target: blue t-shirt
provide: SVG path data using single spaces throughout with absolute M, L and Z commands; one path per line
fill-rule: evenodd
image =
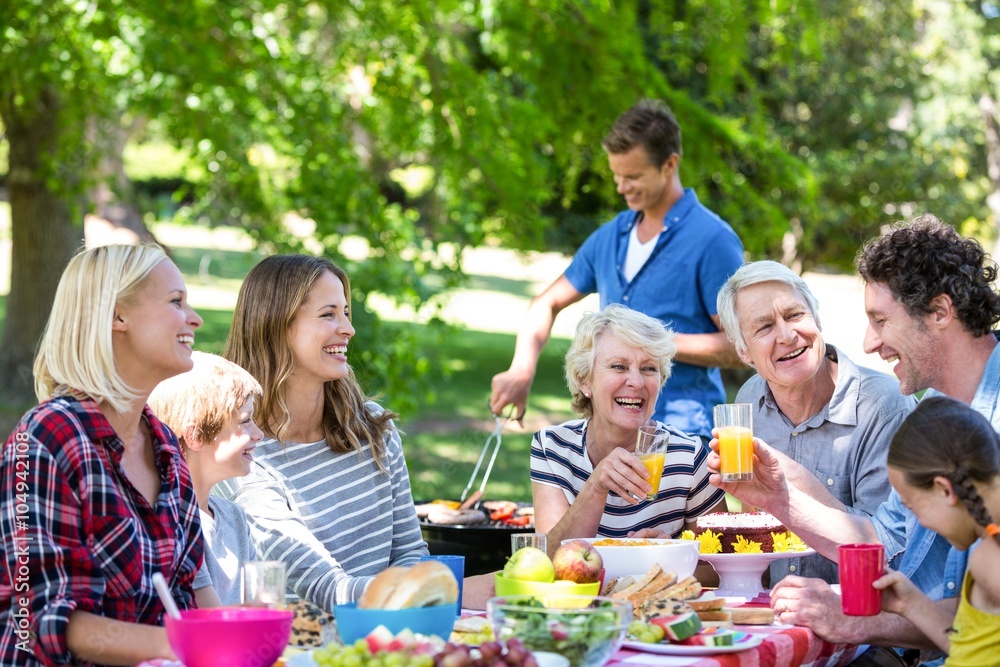
M 716 297 L 721 286 L 744 262 L 744 251 L 740 240 L 728 224 L 701 204 L 693 190 L 685 188 L 683 197 L 673 205 L 664 220 L 664 228 L 650 257 L 630 283 L 622 274 L 631 230 L 639 218 L 639 213 L 629 210 L 621 213 L 595 231 L 578 250 L 565 274 L 572 286 L 582 294 L 599 293 L 601 308 L 611 303 L 620 303 L 661 320 L 678 333 L 698 334 L 719 332 L 711 317 L 717 314 Z M 687 433 L 710 436 L 713 406 L 726 400 L 719 370 L 675 362 L 671 376 L 659 396 L 654 417 Z

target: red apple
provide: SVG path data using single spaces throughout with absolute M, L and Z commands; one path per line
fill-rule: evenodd
M 578 583 L 591 583 L 598 582 L 603 568 L 603 559 L 596 549 L 588 542 L 583 540 L 572 540 L 562 544 L 557 550 L 553 558 L 556 579 L 572 581 Z

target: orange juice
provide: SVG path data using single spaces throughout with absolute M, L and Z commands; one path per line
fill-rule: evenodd
M 661 452 L 655 453 L 640 454 L 639 458 L 648 471 L 650 475 L 647 480 L 652 488 L 646 497 L 647 501 L 655 499 L 658 493 L 665 462 L 665 454 Z
M 723 481 L 747 481 L 752 479 L 753 461 L 753 435 L 751 429 L 739 426 L 722 426 L 717 428 L 719 436 L 719 452 L 721 460 L 720 470 Z

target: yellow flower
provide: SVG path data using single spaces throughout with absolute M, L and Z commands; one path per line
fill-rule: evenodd
M 733 546 L 735 554 L 755 554 L 762 553 L 761 544 L 755 541 L 750 541 L 746 539 L 741 535 L 737 535 L 736 540 Z
M 700 553 L 705 554 L 714 554 L 721 553 L 722 547 L 720 538 L 721 534 L 712 532 L 711 530 L 707 530 L 696 537 L 700 545 Z
M 806 545 L 797 536 L 790 532 L 784 532 L 780 533 L 772 533 L 774 545 L 773 550 L 777 553 L 800 551 L 806 550 Z
M 696 540 L 693 530 L 683 530 L 680 536 L 680 539 L 685 540 Z

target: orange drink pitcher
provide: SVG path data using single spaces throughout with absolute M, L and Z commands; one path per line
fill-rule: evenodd
M 668 432 L 652 422 L 640 426 L 637 438 L 635 453 L 650 474 L 646 481 L 653 487 L 644 498 L 648 501 L 653 500 L 657 497 L 664 467 L 668 436 Z
M 716 406 L 714 410 L 715 422 L 719 442 L 720 470 L 723 481 L 748 481 L 753 479 L 753 438 L 751 404 L 724 404 Z

